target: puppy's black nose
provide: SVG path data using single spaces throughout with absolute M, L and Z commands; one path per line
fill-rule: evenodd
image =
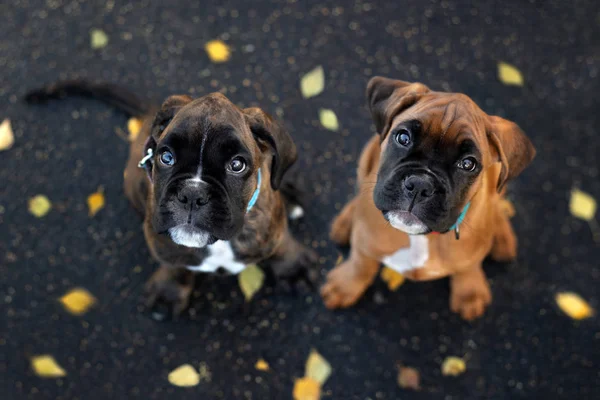
M 433 178 L 428 175 L 422 174 L 424 175 L 413 175 L 406 177 L 403 183 L 404 190 L 407 195 L 419 195 L 424 198 L 431 197 L 435 192 L 435 188 Z
M 186 205 L 190 204 L 194 208 L 198 208 L 207 204 L 209 200 L 209 196 L 207 191 L 204 186 L 192 185 L 187 185 L 179 191 L 177 195 L 177 199 L 181 204 Z

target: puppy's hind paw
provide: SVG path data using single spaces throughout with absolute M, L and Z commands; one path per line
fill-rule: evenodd
M 335 218 L 332 224 L 330 232 L 330 239 L 337 244 L 341 246 L 347 246 L 350 242 L 351 235 L 352 231 L 353 215 L 354 210 L 356 202 L 357 201 L 353 200 L 345 206 L 339 214 Z
M 269 263 L 275 279 L 284 280 L 294 287 L 304 283 L 310 290 L 314 289 L 319 278 L 318 267 L 318 255 L 309 248 L 303 247 L 293 257 L 289 257 Z
M 190 271 L 183 269 L 176 269 L 165 267 L 160 267 L 152 276 L 146 284 L 145 288 L 146 298 L 146 305 L 151 311 L 153 319 L 161 321 L 170 317 L 175 319 L 188 307 L 191 294 L 193 290 L 194 282 L 194 274 Z

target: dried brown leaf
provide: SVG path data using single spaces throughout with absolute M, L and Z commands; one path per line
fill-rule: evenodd
M 398 379 L 398 383 L 401 388 L 408 389 L 416 390 L 416 391 L 420 390 L 420 374 L 415 368 L 401 366 L 399 370 Z

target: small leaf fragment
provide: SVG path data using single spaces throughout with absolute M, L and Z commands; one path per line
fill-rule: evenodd
M 319 65 L 317 67 L 310 71 L 302 77 L 300 85 L 302 96 L 307 99 L 315 96 L 319 94 L 323 91 L 324 87 L 325 80 L 323 67 Z
M 562 311 L 570 317 L 576 320 L 579 320 L 591 317 L 594 313 L 593 309 L 582 297 L 577 294 L 573 292 L 561 292 L 556 295 L 555 299 L 558 305 Z
M 514 66 L 510 64 L 503 62 L 498 62 L 498 77 L 500 81 L 506 85 L 515 86 L 523 86 L 524 82 L 523 76 L 519 70 Z
M 83 288 L 74 288 L 69 291 L 59 299 L 67 311 L 72 314 L 77 316 L 82 315 L 90 309 L 96 302 L 96 300 L 93 295 Z
M 52 206 L 51 202 L 46 196 L 42 195 L 37 195 L 29 200 L 28 207 L 30 213 L 36 217 L 40 218 L 46 215 L 50 210 Z
M 105 202 L 104 194 L 100 188 L 98 191 L 89 195 L 87 199 L 87 203 L 89 211 L 89 216 L 91 217 L 95 216 L 104 206 Z
M 105 47 L 108 43 L 109 39 L 107 35 L 103 30 L 99 29 L 92 29 L 90 32 L 90 44 L 92 49 L 100 49 Z
M 137 118 L 133 117 L 128 120 L 127 125 L 128 132 L 129 134 L 128 138 L 130 142 L 134 142 L 137 137 L 143 125 L 143 121 Z
M 200 377 L 197 371 L 189 364 L 183 364 L 169 373 L 168 380 L 172 385 L 180 387 L 190 387 L 198 385 L 200 381 Z
M 246 301 L 250 301 L 255 294 L 263 285 L 265 276 L 263 271 L 255 264 L 251 264 L 246 267 L 238 276 L 239 285 L 246 299 Z
M 338 120 L 336 115 L 334 111 L 330 109 L 319 109 L 319 115 L 320 121 L 323 127 L 332 131 L 337 131 L 339 127 Z
M 222 63 L 228 61 L 230 58 L 230 50 L 228 46 L 223 41 L 219 40 L 213 40 L 205 43 L 205 49 L 211 61 L 215 63 Z
M 444 361 L 442 365 L 442 375 L 447 376 L 458 376 L 466 371 L 466 365 L 463 359 L 459 357 L 453 356 L 448 356 Z
M 260 371 L 268 371 L 269 369 L 269 364 L 262 358 L 258 360 L 255 365 L 255 368 Z
M 0 125 L 0 151 L 9 149 L 13 146 L 14 142 L 14 135 L 12 130 L 11 123 L 9 119 L 5 119 Z
M 332 368 L 328 361 L 315 350 L 313 349 L 310 354 L 307 360 L 305 368 L 305 376 L 314 380 L 322 386 L 331 374 Z
M 311 378 L 307 377 L 303 377 L 303 378 L 296 380 L 293 390 L 293 400 L 320 400 L 320 393 L 321 389 L 319 383 Z
M 41 355 L 32 357 L 31 364 L 35 374 L 40 377 L 45 378 L 58 378 L 66 376 L 66 372 L 56 361 L 51 355 Z
M 418 391 L 420 390 L 420 374 L 415 368 L 401 366 L 399 370 L 398 379 L 398 383 L 400 387 L 406 389 L 410 389 Z
M 595 199 L 589 194 L 578 189 L 573 189 L 571 192 L 571 196 L 569 206 L 570 211 L 572 215 L 576 217 L 587 221 L 591 221 L 595 216 L 597 208 L 597 204 Z
M 381 279 L 386 283 L 390 291 L 395 291 L 405 282 L 405 277 L 400 273 L 386 266 L 381 269 L 380 275 Z

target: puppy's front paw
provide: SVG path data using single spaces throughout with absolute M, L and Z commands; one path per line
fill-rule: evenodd
M 175 319 L 187 308 L 194 284 L 194 273 L 185 269 L 177 268 L 177 269 L 161 266 L 152 276 L 146 284 L 145 288 L 146 296 L 146 304 L 152 311 L 152 317 L 158 320 L 163 320 L 170 315 Z
M 356 303 L 371 283 L 371 280 L 357 275 L 351 264 L 347 261 L 339 265 L 327 274 L 327 280 L 320 292 L 326 307 L 330 309 L 345 308 L 350 306 Z
M 303 246 L 293 257 L 286 258 L 278 262 L 273 264 L 273 273 L 277 279 L 283 279 L 295 286 L 299 283 L 303 282 L 312 289 L 314 288 L 319 277 L 318 270 L 318 255 L 312 250 Z
M 453 280 L 450 299 L 450 307 L 453 312 L 460 314 L 462 318 L 469 321 L 478 318 L 482 316 L 486 308 L 491 302 L 492 297 L 489 285 L 485 281 L 481 284 L 477 284 L 469 287 L 465 285 L 459 284 L 457 285 Z

